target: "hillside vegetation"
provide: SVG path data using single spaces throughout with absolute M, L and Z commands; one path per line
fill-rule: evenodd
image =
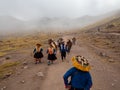
M 92 47 L 92 48 L 96 53 L 97 55 L 102 56 L 104 60 L 111 62 L 113 62 L 120 63 L 119 59 L 120 55 L 120 17 L 116 18 L 112 20 L 110 20 L 110 21 L 103 24 L 100 22 L 98 22 L 102 24 L 98 24 L 97 26 L 97 23 L 91 26 L 84 28 L 87 30 L 83 30 L 83 31 L 79 33 L 79 35 L 78 39 L 81 40 L 85 41 L 88 46 Z

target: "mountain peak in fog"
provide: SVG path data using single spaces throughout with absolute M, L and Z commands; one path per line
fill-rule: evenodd
M 103 15 L 95 16 L 86 15 L 81 17 L 76 18 L 72 19 L 74 18 L 62 17 L 60 18 L 56 17 L 52 18 L 46 17 L 39 18 L 34 20 L 25 21 L 15 18 L 17 17 L 9 16 L 0 16 L 0 31 L 1 33 L 12 32 L 19 32 L 27 30 L 39 30 L 39 31 L 43 29 L 45 30 L 47 27 L 48 32 L 51 28 L 51 30 L 54 29 L 62 29 L 60 30 L 64 29 L 63 30 L 65 29 L 80 28 L 96 22 L 108 17 L 112 16 L 116 17 L 120 16 L 120 10 L 116 11 L 115 11 L 104 14 Z

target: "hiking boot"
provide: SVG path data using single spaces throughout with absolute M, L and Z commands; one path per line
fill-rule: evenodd
M 49 60 L 47 64 L 50 65 L 50 61 Z

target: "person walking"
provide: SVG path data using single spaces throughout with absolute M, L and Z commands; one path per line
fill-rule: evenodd
M 72 59 L 73 67 L 68 70 L 63 76 L 65 87 L 66 88 L 69 90 L 90 90 L 90 89 L 92 86 L 92 79 L 91 75 L 89 71 L 90 70 L 90 66 L 87 59 L 86 59 L 82 56 L 79 55 L 77 56 L 72 57 Z M 69 82 L 68 78 L 71 77 L 71 79 Z
M 69 54 L 71 50 L 72 44 L 71 40 L 69 38 L 66 45 L 67 49 L 67 53 Z
M 64 41 L 63 42 L 62 41 L 60 45 L 60 49 L 61 57 L 62 61 L 67 58 L 66 57 L 67 48 Z
M 73 36 L 72 41 L 73 45 L 77 44 L 76 43 L 76 38 L 74 37 Z
M 53 61 L 57 59 L 56 55 L 56 51 L 52 45 L 49 45 L 51 46 L 47 49 L 48 59 L 48 65 L 53 64 Z
M 41 63 L 41 58 L 43 58 L 43 48 L 41 48 L 41 44 L 37 43 L 36 46 L 33 51 L 35 60 L 35 64 L 39 63 L 37 62 Z

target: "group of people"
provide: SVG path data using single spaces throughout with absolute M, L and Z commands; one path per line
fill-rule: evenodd
M 44 57 L 43 52 L 43 47 L 42 49 L 41 44 L 37 43 L 36 46 L 33 51 L 35 60 L 35 64 L 41 63 L 41 59 Z M 52 47 L 51 43 L 47 49 L 46 53 L 48 54 L 48 59 L 47 57 L 48 61 L 48 65 L 51 65 L 49 64 L 53 63 L 53 61 L 57 59 L 56 55 L 56 51 L 54 47 L 53 49 L 53 45 Z
M 91 75 L 89 71 L 91 68 L 89 63 L 87 59 L 84 57 L 80 55 L 75 55 L 77 56 L 73 56 L 71 60 L 72 60 L 73 66 L 73 67 L 68 70 L 63 76 L 64 84 L 65 84 L 65 88 L 69 90 L 90 90 L 90 89 L 92 86 L 92 79 Z M 59 50 L 61 55 L 61 59 L 63 62 L 65 58 L 66 60 L 66 53 L 68 53 L 69 54 L 71 50 L 72 45 L 75 45 L 76 43 L 76 39 L 74 36 L 71 41 L 69 38 L 66 43 L 63 38 L 59 38 L 57 42 L 56 43 L 53 39 L 49 39 L 48 42 L 49 47 L 48 47 L 46 52 L 48 55 L 47 60 L 48 58 L 48 65 L 52 64 L 54 61 L 55 60 L 57 59 L 56 55 L 58 50 Z M 43 52 L 43 48 L 41 48 L 41 44 L 36 44 L 36 46 L 33 52 L 34 53 L 35 63 L 35 64 L 40 63 L 41 63 L 41 58 L 43 58 L 44 57 Z M 70 76 L 70 81 L 69 79 Z
M 56 42 L 52 39 L 49 39 L 48 41 L 48 45 L 49 45 L 46 51 L 46 52 L 48 55 L 47 60 L 48 58 L 48 65 L 52 64 L 57 58 L 56 53 L 57 55 L 57 51 L 59 51 L 61 55 L 61 59 L 63 62 L 66 58 L 66 54 L 69 54 L 71 50 L 72 45 L 75 44 L 75 40 L 73 39 L 70 40 L 69 38 L 66 42 L 63 38 L 59 38 Z M 35 64 L 40 63 L 41 63 L 41 58 L 43 58 L 44 57 L 43 52 L 43 47 L 42 49 L 41 44 L 37 43 L 35 48 L 33 52 L 34 53 L 35 63 Z M 74 36 L 73 38 L 75 38 Z

